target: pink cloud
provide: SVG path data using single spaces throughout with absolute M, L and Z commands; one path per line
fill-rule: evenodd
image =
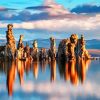
M 54 0 L 45 0 L 44 2 L 44 6 L 48 6 L 51 7 L 45 10 L 49 13 L 49 15 L 53 16 L 58 15 L 63 15 L 71 13 L 61 5 L 56 3 Z

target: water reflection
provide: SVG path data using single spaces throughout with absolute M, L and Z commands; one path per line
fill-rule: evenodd
M 32 63 L 30 59 L 26 59 L 26 61 L 24 61 L 24 65 L 26 74 L 28 75 L 31 69 L 31 65 Z
M 12 95 L 13 91 L 13 88 L 16 74 L 16 69 L 17 71 L 16 66 L 14 60 L 12 63 L 11 61 L 11 66 L 8 65 L 10 64 L 9 62 L 7 67 L 9 67 L 7 75 L 7 84 L 8 94 L 11 95 Z
M 86 78 L 86 72 L 89 66 L 90 62 L 90 60 L 86 60 L 85 62 L 85 60 L 81 60 L 80 65 L 80 71 L 79 69 L 80 74 L 80 76 L 79 74 L 82 84 Z
M 89 60 L 73 60 L 66 62 L 58 61 L 54 60 L 49 62 L 44 60 L 40 62 L 36 61 L 33 62 L 33 61 L 27 59 L 26 61 L 20 61 L 20 60 L 9 62 L 5 62 L 1 61 L 0 64 L 0 71 L 1 71 L 7 75 L 7 84 L 8 94 L 11 95 L 13 94 L 13 89 L 14 83 L 16 79 L 16 73 L 19 77 L 19 81 L 20 85 L 23 85 L 24 83 L 24 78 L 25 74 L 26 76 L 30 74 L 32 71 L 34 78 L 38 80 L 38 74 L 40 74 L 40 70 L 43 74 L 44 73 L 48 70 L 46 70 L 47 68 L 48 67 L 49 71 L 50 72 L 47 72 L 45 77 L 47 77 L 52 82 L 57 80 L 59 76 L 57 75 L 60 75 L 60 78 L 66 81 L 70 81 L 73 85 L 78 85 L 79 82 L 83 84 L 86 78 L 86 73 L 89 66 L 90 62 Z
M 51 81 L 55 81 L 56 79 L 56 60 L 54 60 L 50 62 L 49 61 L 51 75 L 50 74 L 50 79 Z
M 32 62 L 33 74 L 35 78 L 36 80 L 38 76 L 39 65 L 38 61 L 34 61 L 36 62 Z
M 63 78 L 63 76 L 65 81 L 71 80 L 70 81 L 71 83 L 75 85 L 76 85 L 80 82 L 79 81 L 82 83 L 83 83 L 86 77 L 86 72 L 90 64 L 90 60 L 76 60 L 78 61 L 74 60 L 71 60 L 67 62 L 58 62 L 58 69 L 59 67 L 60 77 Z
M 17 62 L 17 68 L 19 79 L 21 86 L 23 84 L 24 80 L 23 81 L 24 73 L 24 62 L 23 62 L 19 60 Z
M 48 64 L 48 61 L 47 60 L 43 60 L 41 61 L 40 62 L 40 67 L 43 73 L 45 72 L 47 64 Z

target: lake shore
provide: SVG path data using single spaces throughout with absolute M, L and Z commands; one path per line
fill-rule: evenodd
M 88 52 L 93 56 L 100 56 L 100 50 L 98 49 L 88 49 Z

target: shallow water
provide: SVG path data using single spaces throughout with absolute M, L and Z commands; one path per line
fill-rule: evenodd
M 49 61 L 36 62 L 32 62 L 27 60 L 26 62 L 20 61 L 9 63 L 11 62 L 0 62 L 0 98 L 5 100 L 10 99 L 18 100 L 21 99 L 25 99 L 46 100 L 54 100 L 58 99 L 71 100 L 75 99 L 79 100 L 81 99 L 85 100 L 96 99 L 100 99 L 100 85 L 99 87 L 100 81 L 100 61 L 83 61 L 85 60 L 79 61 L 71 61 L 64 63 L 65 62 L 55 61 L 47 62 Z

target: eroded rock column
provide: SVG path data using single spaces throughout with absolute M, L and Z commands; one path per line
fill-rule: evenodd
M 16 44 L 15 39 L 13 35 L 13 30 L 12 32 L 13 25 L 12 24 L 8 24 L 7 26 L 8 30 L 7 29 L 6 34 L 7 42 L 5 52 L 5 56 L 9 58 L 10 59 L 14 59 L 15 58 L 16 48 Z

